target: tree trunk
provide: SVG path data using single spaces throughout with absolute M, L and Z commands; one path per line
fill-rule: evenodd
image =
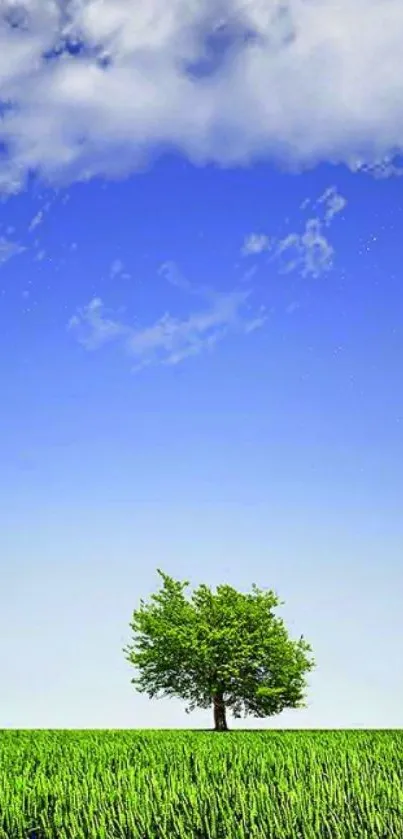
M 214 721 L 215 731 L 228 731 L 226 719 L 226 710 L 224 701 L 222 693 L 217 693 L 213 695 L 213 699 Z

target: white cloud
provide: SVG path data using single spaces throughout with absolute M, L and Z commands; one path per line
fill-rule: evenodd
M 216 304 L 217 296 L 217 292 L 209 286 L 198 284 L 190 281 L 182 274 L 174 260 L 168 260 L 161 264 L 158 270 L 158 274 L 162 277 L 173 287 L 190 295 L 198 297 L 206 301 L 212 305 Z
M 307 221 L 303 234 L 292 233 L 279 241 L 276 250 L 276 257 L 280 259 L 280 269 L 284 274 L 298 269 L 303 277 L 312 276 L 316 278 L 321 274 L 331 269 L 333 265 L 334 249 L 321 231 L 321 223 L 319 219 L 313 218 Z M 288 254 L 290 250 L 295 255 L 283 262 L 283 255 Z
M 169 284 L 177 288 L 190 293 L 197 293 L 198 290 L 181 274 L 176 264 L 173 260 L 168 260 L 161 264 L 158 270 L 159 275 L 163 277 Z
M 264 234 L 252 234 L 246 238 L 242 253 L 255 255 L 267 250 L 271 250 L 270 262 L 278 262 L 280 271 L 285 274 L 298 269 L 303 277 L 310 276 L 316 277 L 333 268 L 334 248 L 324 234 L 322 227 L 328 228 L 332 223 L 336 215 L 342 211 L 347 204 L 347 200 L 337 190 L 336 186 L 331 186 L 315 201 L 315 206 L 323 208 L 323 220 L 318 217 L 309 218 L 302 233 L 293 232 L 281 239 L 272 239 Z M 308 198 L 301 203 L 300 209 L 304 210 L 312 201 Z
M 185 318 L 176 318 L 166 311 L 155 323 L 147 327 L 137 327 L 129 326 L 107 316 L 101 298 L 94 298 L 89 305 L 80 309 L 69 321 L 68 328 L 74 332 L 79 342 L 88 350 L 95 350 L 112 341 L 119 341 L 128 353 L 136 362 L 136 368 L 155 363 L 172 365 L 211 348 L 231 332 L 249 333 L 262 326 L 266 319 L 263 307 L 257 315 L 248 315 L 247 304 L 250 291 L 234 291 L 220 294 L 209 289 L 209 305 Z M 198 294 L 204 296 L 199 287 Z
M 0 264 L 7 262 L 10 258 L 23 252 L 27 249 L 20 244 L 12 241 L 2 236 L 0 238 Z
M 323 221 L 318 217 L 308 218 L 303 233 L 292 233 L 277 242 L 273 257 L 280 260 L 280 268 L 285 274 L 298 269 L 303 277 L 311 276 L 316 278 L 333 267 L 334 257 L 334 248 L 322 231 L 323 225 L 327 228 L 331 225 L 336 215 L 342 211 L 347 204 L 347 200 L 337 190 L 335 186 L 328 187 L 315 203 L 318 206 L 323 207 Z M 284 254 L 289 255 L 290 250 L 294 255 L 284 262 Z M 306 200 L 303 207 L 307 206 Z
M 28 230 L 30 232 L 32 231 L 43 222 L 44 218 L 44 210 L 42 209 L 41 211 L 40 209 L 32 219 L 29 225 Z
M 2 0 L 0 7 L 0 82 L 3 101 L 0 137 L 9 154 L 0 160 L 0 189 L 13 193 L 22 188 L 28 171 L 37 170 L 43 177 L 64 182 L 100 174 L 121 175 L 137 168 L 159 147 L 178 148 L 194 162 L 243 163 L 266 156 L 296 168 L 323 161 L 347 163 L 351 168 L 393 166 L 392 157 L 403 150 L 403 100 L 401 95 L 403 10 L 402 0 L 309 0 L 217 0 L 69 0 Z
M 325 208 L 325 213 L 324 217 L 325 225 L 328 226 L 332 221 L 335 215 L 341 212 L 347 204 L 347 200 L 338 192 L 335 186 L 333 186 L 328 188 L 318 200 L 317 204 L 324 204 Z
M 28 228 L 28 232 L 32 232 L 36 228 L 43 223 L 46 215 L 49 211 L 52 205 L 52 201 L 49 201 L 44 204 L 42 208 L 38 210 L 38 211 L 32 219 L 30 223 Z
M 39 210 L 37 214 L 32 219 L 28 228 L 29 232 L 30 232 L 42 223 L 44 216 L 44 212 L 43 210 Z
M 119 338 L 126 337 L 130 334 L 130 328 L 105 316 L 105 311 L 103 303 L 101 299 L 97 297 L 92 299 L 88 305 L 79 309 L 75 315 L 71 317 L 67 325 L 69 330 L 75 331 L 79 342 L 88 350 L 95 350 L 110 342 Z
M 366 172 L 377 179 L 385 179 L 391 177 L 401 177 L 403 174 L 403 167 L 392 162 L 387 155 L 384 160 L 380 162 L 372 164 L 367 164 L 363 163 L 354 167 L 355 171 Z
M 128 342 L 128 349 L 136 358 L 143 362 L 160 361 L 165 364 L 175 364 L 192 355 L 196 355 L 214 345 L 232 330 L 239 329 L 243 332 L 247 331 L 248 325 L 253 320 L 241 317 L 241 308 L 245 303 L 248 295 L 243 292 L 233 292 L 225 294 L 216 294 L 214 303 L 209 308 L 194 313 L 183 319 L 177 319 L 166 313 L 152 326 L 133 333 Z
M 248 235 L 245 239 L 244 244 L 241 251 L 244 256 L 255 255 L 261 253 L 270 249 L 271 245 L 271 241 L 269 237 L 265 234 L 261 233 L 253 233 Z

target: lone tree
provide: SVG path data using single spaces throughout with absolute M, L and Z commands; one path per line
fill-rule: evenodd
M 140 609 L 134 612 L 130 626 L 136 635 L 134 643 L 124 648 L 127 659 L 140 670 L 140 677 L 131 680 L 140 692 L 147 692 L 149 697 L 177 696 L 190 702 L 185 712 L 213 706 L 215 731 L 227 731 L 226 708 L 230 709 L 235 718 L 250 715 L 261 718 L 280 713 L 283 709 L 307 707 L 302 701 L 305 687 L 304 673 L 314 668 L 314 661 L 305 656 L 312 648 L 301 637 L 297 642 L 290 640 L 282 620 L 274 616 L 272 609 L 281 603 L 274 592 L 260 590 L 253 584 L 251 594 L 243 594 L 228 585 L 220 585 L 214 594 L 204 583 L 192 594 L 191 602 L 184 597 L 183 590 L 190 582 L 178 582 L 157 568 L 163 583 L 162 589 L 151 597 L 152 605 L 140 600 Z

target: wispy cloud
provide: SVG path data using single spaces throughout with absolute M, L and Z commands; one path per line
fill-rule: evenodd
M 251 291 L 236 291 L 221 293 L 199 287 L 195 290 L 192 285 L 192 291 L 207 300 L 207 305 L 183 318 L 176 318 L 167 311 L 150 326 L 136 327 L 124 323 L 108 314 L 101 299 L 96 297 L 86 306 L 78 310 L 68 323 L 68 329 L 74 333 L 78 341 L 88 350 L 95 350 L 112 341 L 119 343 L 136 363 L 136 369 L 152 364 L 175 365 L 187 358 L 211 349 L 231 332 L 247 334 L 261 327 L 267 319 L 263 307 L 256 313 L 250 313 L 248 303 Z M 174 263 L 165 263 L 162 270 L 171 277 L 175 277 L 176 267 Z M 184 279 L 186 291 L 190 290 Z
M 212 301 L 216 300 L 217 294 L 214 289 L 203 284 L 202 285 L 191 282 L 182 273 L 175 262 L 171 259 L 161 264 L 158 270 L 158 274 L 166 280 L 170 285 L 187 294 L 201 298 L 207 301 Z
M 260 233 L 250 233 L 245 239 L 243 246 L 241 250 L 242 255 L 246 256 L 250 255 L 254 255 L 270 250 L 271 244 L 271 240 L 266 234 Z
M 317 204 L 324 205 L 324 222 L 326 226 L 330 225 L 334 217 L 344 209 L 347 204 L 346 198 L 340 194 L 335 186 L 333 186 L 328 188 L 318 200 Z
M 161 276 L 171 285 L 189 293 L 199 293 L 200 290 L 193 285 L 183 276 L 175 262 L 171 260 L 167 260 L 159 266 L 158 273 Z
M 190 314 L 187 318 L 177 319 L 166 313 L 152 326 L 133 333 L 128 342 L 128 349 L 141 363 L 148 363 L 157 361 L 171 365 L 210 349 L 232 331 L 248 332 L 255 318 L 242 316 L 248 294 L 244 292 L 234 292 L 215 296 L 214 302 L 209 308 Z
M 280 272 L 287 273 L 298 270 L 303 277 L 311 276 L 316 277 L 332 268 L 334 257 L 334 248 L 325 234 L 322 228 L 329 228 L 337 214 L 341 212 L 347 204 L 346 198 L 340 194 L 335 186 L 331 186 L 324 191 L 314 204 L 323 213 L 323 218 L 316 216 L 308 219 L 302 232 L 293 232 L 282 238 L 271 238 L 265 234 L 252 234 L 246 238 L 242 252 L 257 256 L 267 250 L 271 250 L 270 262 L 278 264 Z M 304 200 L 300 206 L 300 210 L 305 210 L 312 201 L 308 198 Z M 246 250 L 248 242 L 251 246 Z
M 276 257 L 280 263 L 280 271 L 286 274 L 297 269 L 303 277 L 311 276 L 315 278 L 321 274 L 331 269 L 333 265 L 334 249 L 321 230 L 321 223 L 319 219 L 313 218 L 307 221 L 304 232 L 300 234 L 294 233 L 290 234 L 278 242 L 276 249 Z
M 29 225 L 28 230 L 30 232 L 32 231 L 38 226 L 42 223 L 44 216 L 44 211 L 40 209 L 32 219 Z
M 28 228 L 28 232 L 32 232 L 34 230 L 43 223 L 46 215 L 49 211 L 52 205 L 52 201 L 47 201 L 43 206 L 34 216 L 31 221 Z
M 331 270 L 333 266 L 335 253 L 334 248 L 323 231 L 324 227 L 329 228 L 335 218 L 347 205 L 347 199 L 340 194 L 335 186 L 331 186 L 318 198 L 314 205 L 323 211 L 323 219 L 318 216 L 309 218 L 302 233 L 292 233 L 277 242 L 274 255 L 279 262 L 281 271 L 287 273 L 291 271 L 298 270 L 303 277 L 311 276 L 317 278 L 322 274 Z M 303 209 L 310 203 L 305 201 Z
M 25 251 L 26 247 L 17 242 L 12 241 L 2 236 L 0 238 L 0 264 L 3 264 L 13 257 Z
M 235 164 L 262 157 L 283 161 L 284 165 L 311 166 L 321 161 L 342 162 L 353 169 L 386 165 L 393 171 L 392 157 L 403 150 L 403 101 L 401 96 L 403 7 L 401 0 L 329 0 L 325 3 L 304 3 L 299 0 L 268 3 L 261 0 L 222 0 L 214 5 L 205 0 L 75 0 L 66 4 L 56 0 L 2 0 L 0 7 L 0 72 L 3 106 L 0 140 L 7 153 L 0 157 L 0 189 L 13 193 L 21 189 L 30 170 L 54 181 L 71 181 L 103 174 L 114 175 L 136 170 L 149 154 L 160 148 L 175 147 L 199 164 L 208 161 Z M 352 47 L 352 33 L 360 32 L 359 50 Z
M 249 283 L 253 278 L 257 272 L 258 271 L 258 267 L 256 263 L 254 263 L 248 267 L 246 271 L 244 271 L 241 278 L 241 282 L 244 283 Z
M 71 317 L 67 325 L 69 330 L 73 330 L 79 342 L 88 350 L 95 350 L 112 341 L 123 338 L 127 338 L 131 333 L 131 329 L 119 322 L 107 317 L 105 308 L 103 302 L 100 298 L 94 297 L 88 305 L 78 309 L 75 315 Z

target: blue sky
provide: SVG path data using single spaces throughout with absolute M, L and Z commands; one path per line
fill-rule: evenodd
M 1 727 L 203 728 L 213 724 L 210 711 L 185 714 L 185 701 L 151 700 L 135 692 L 121 647 L 129 642 L 131 612 L 160 585 L 156 567 L 192 585 L 229 583 L 246 592 L 253 585 L 275 589 L 285 604 L 278 609 L 294 639 L 303 634 L 312 645 L 318 667 L 308 676 L 307 707 L 263 720 L 229 720 L 231 727 L 317 728 L 402 727 L 402 642 L 403 446 L 401 228 L 403 207 L 400 161 L 403 113 L 398 95 L 403 61 L 396 33 L 402 27 L 401 4 L 367 1 L 364 27 L 361 3 L 285 4 L 271 18 L 259 1 L 223 0 L 217 17 L 206 3 L 160 2 L 75 2 L 63 17 L 57 2 L 6 3 L 0 15 L 0 76 L 2 80 L 0 195 L 0 603 Z M 360 26 L 360 55 L 351 46 L 351 31 Z

